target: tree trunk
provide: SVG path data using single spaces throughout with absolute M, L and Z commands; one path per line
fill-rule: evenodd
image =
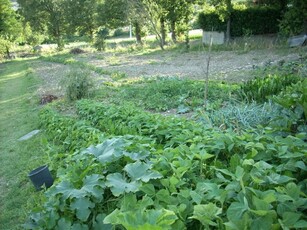
M 165 21 L 164 17 L 162 17 L 160 18 L 161 30 L 161 42 L 160 40 L 161 44 L 161 47 L 164 47 L 166 43 L 166 32 L 165 25 Z
M 10 51 L 9 50 L 9 46 L 5 46 L 6 50 L 6 55 L 7 59 L 11 59 Z
M 230 29 L 231 25 L 231 19 L 232 9 L 231 0 L 227 0 L 226 2 L 227 10 L 228 17 L 227 19 L 227 23 L 226 38 L 226 43 L 228 44 L 230 40 L 231 36 L 231 31 L 230 33 L 231 27 Z
M 58 50 L 61 51 L 64 49 L 64 43 L 61 35 L 57 35 L 56 39 L 57 43 Z
M 176 43 L 177 43 L 176 27 L 176 23 L 173 19 L 171 22 L 171 37 L 173 42 Z
M 138 22 L 134 22 L 135 31 L 136 39 L 137 44 L 143 45 L 142 44 L 141 29 L 141 28 Z
M 189 41 L 190 43 L 189 34 L 189 29 L 190 29 L 188 25 L 189 25 L 189 17 L 187 16 L 186 15 L 185 22 L 187 26 L 185 33 L 184 31 L 185 37 L 185 42 L 186 50 L 189 50 L 190 46 L 190 45 Z
M 227 22 L 226 36 L 225 40 L 226 38 L 226 44 L 229 44 L 231 36 L 230 30 L 231 28 L 230 29 L 231 25 L 231 21 L 230 16 Z

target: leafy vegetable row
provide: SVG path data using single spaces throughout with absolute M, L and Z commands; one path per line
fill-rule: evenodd
M 306 191 L 306 164 L 307 146 L 304 135 L 282 137 L 273 135 L 267 132 L 258 133 L 255 131 L 238 134 L 211 129 L 206 129 L 199 124 L 188 120 L 151 114 L 128 106 L 124 107 L 104 105 L 89 101 L 82 101 L 77 104 L 78 118 L 67 118 L 48 110 L 42 113 L 48 132 L 59 142 L 67 140 L 67 155 L 59 169 L 57 183 L 46 192 L 46 201 L 39 211 L 33 214 L 29 228 L 48 229 L 119 229 L 276 229 L 307 228 L 306 213 L 307 204 Z M 103 143 L 97 145 L 98 137 L 105 134 Z M 72 135 L 73 131 L 79 135 Z M 85 149 L 90 144 L 95 144 Z

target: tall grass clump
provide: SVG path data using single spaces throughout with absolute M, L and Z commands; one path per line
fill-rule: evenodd
M 65 77 L 62 83 L 64 85 L 66 93 L 66 97 L 69 101 L 73 101 L 88 97 L 93 93 L 93 89 L 94 85 L 92 80 L 90 76 L 90 71 L 78 68 L 78 69 L 71 70 Z
M 252 128 L 256 128 L 260 125 L 261 126 L 266 126 L 272 121 L 276 119 L 280 116 L 281 107 L 271 102 L 266 102 L 262 104 L 257 104 L 254 102 L 249 104 L 243 103 L 229 103 L 225 105 L 219 109 L 212 109 L 208 110 L 206 116 L 199 114 L 199 117 L 202 122 L 209 123 L 213 126 L 219 127 L 225 129 L 229 128 L 235 130 L 243 130 Z

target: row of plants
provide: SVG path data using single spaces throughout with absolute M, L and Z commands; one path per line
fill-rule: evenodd
M 54 158 L 57 171 L 57 179 L 55 185 L 46 192 L 44 202 L 31 216 L 31 221 L 25 226 L 29 229 L 281 229 L 298 229 L 307 227 L 306 166 L 306 133 L 282 137 L 268 128 L 236 133 L 229 130 L 223 131 L 219 129 L 206 127 L 201 123 L 183 118 L 167 117 L 146 112 L 131 105 L 117 106 L 83 99 L 76 104 L 77 115 L 73 117 L 66 117 L 49 108 L 44 109 L 41 114 L 42 124 L 56 145 L 63 143 L 63 147 L 54 152 Z

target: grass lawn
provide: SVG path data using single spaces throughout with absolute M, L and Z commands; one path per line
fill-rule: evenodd
M 38 128 L 38 100 L 35 95 L 36 87 L 39 82 L 30 67 L 32 60 L 26 61 L 16 61 L 0 64 L 0 150 L 0 160 L 1 164 L 0 171 L 0 229 L 4 230 L 21 229 L 21 224 L 23 224 L 28 214 L 28 206 L 41 194 L 36 192 L 27 175 L 31 170 L 41 165 L 46 157 L 42 148 L 42 142 L 43 134 L 37 135 L 28 140 L 20 142 L 18 139 L 31 131 Z

